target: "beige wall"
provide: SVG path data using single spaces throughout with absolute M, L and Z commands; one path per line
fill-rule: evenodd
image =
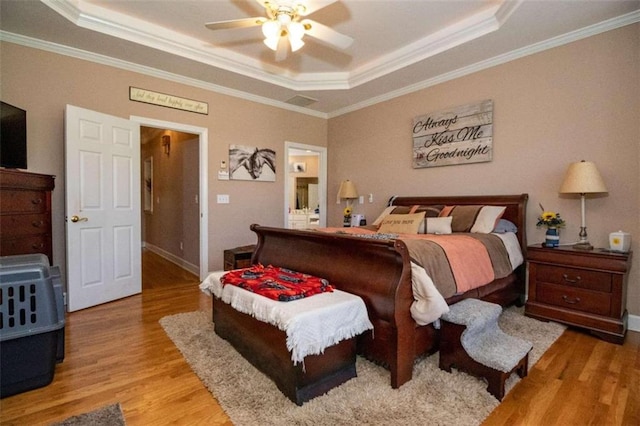
M 284 140 L 328 147 L 328 200 L 335 198 L 341 180 L 352 179 L 362 195 L 373 194 L 374 203 L 355 206 L 372 222 L 390 195 L 482 194 L 529 193 L 527 234 L 530 244 L 543 240 L 543 231 L 534 228 L 540 202 L 548 209 L 560 211 L 569 224 L 562 234 L 563 243 L 576 237 L 580 220 L 580 200 L 559 197 L 558 189 L 568 164 L 583 159 L 595 161 L 610 191 L 607 197 L 587 200 L 587 223 L 591 242 L 605 247 L 609 232 L 621 229 L 632 233 L 634 250 L 638 251 L 640 233 L 640 23 L 536 54 L 329 120 L 315 118 L 123 70 L 6 43 L 1 46 L 2 99 L 26 109 L 29 115 L 29 170 L 57 175 L 57 188 L 54 194 L 54 257 L 57 264 L 64 264 L 64 205 L 63 110 L 67 103 L 123 117 L 133 115 L 209 128 L 209 269 L 221 269 L 223 249 L 253 242 L 254 238 L 248 227 L 251 222 L 282 227 L 283 183 L 289 172 L 283 169 Z M 492 162 L 415 170 L 411 168 L 411 120 L 416 116 L 485 99 L 494 100 L 494 149 Z M 228 144 L 244 144 L 277 150 L 277 182 L 217 181 L 217 171 L 221 160 L 228 160 Z M 128 101 L 129 85 L 209 102 L 210 114 L 206 116 Z M 631 314 L 640 315 L 640 256 L 635 257 L 631 274 L 628 307 Z M 340 225 L 343 205 L 328 202 L 328 225 Z M 230 194 L 231 204 L 217 205 L 215 194 Z
M 64 113 L 65 103 L 125 118 L 137 116 L 208 128 L 209 200 L 209 270 L 222 269 L 224 249 L 253 243 L 256 236 L 248 229 L 251 222 L 274 226 L 283 226 L 284 180 L 289 174 L 284 169 L 284 142 L 289 141 L 326 147 L 327 127 L 326 120 L 248 101 L 132 72 L 4 42 L 0 47 L 1 96 L 2 100 L 28 110 L 28 159 L 30 171 L 56 175 L 56 189 L 53 196 L 54 262 L 63 267 L 65 263 L 64 208 Z M 229 144 L 240 144 L 275 149 L 277 157 L 276 182 L 217 181 L 217 173 L 221 160 L 228 160 Z M 128 99 L 129 86 L 133 86 L 206 102 L 209 104 L 209 115 L 201 115 L 132 101 Z M 231 204 L 216 204 L 216 194 L 230 194 Z
M 622 229 L 633 235 L 633 248 L 638 253 L 640 230 L 640 24 L 635 24 L 530 56 L 332 119 L 329 123 L 328 160 L 331 172 L 328 178 L 328 200 L 335 198 L 341 180 L 350 179 L 355 183 L 360 194 L 374 193 L 374 203 L 355 206 L 357 212 L 366 214 L 369 221 L 375 219 L 391 195 L 416 195 L 529 194 L 527 236 L 530 244 L 543 241 L 543 231 L 535 228 L 535 219 L 540 214 L 539 202 L 547 209 L 559 211 L 569 224 L 561 235 L 561 242 L 575 241 L 580 223 L 580 199 L 560 197 L 558 190 L 569 163 L 586 159 L 596 163 L 609 189 L 608 197 L 587 199 L 587 224 L 590 241 L 600 247 L 608 246 L 608 233 Z M 411 169 L 412 146 L 412 118 L 428 113 L 485 99 L 494 99 L 493 158 L 492 162 L 422 169 Z M 629 283 L 628 307 L 631 314 L 640 315 L 640 256 L 635 256 Z M 340 225 L 342 206 L 329 203 L 328 225 Z

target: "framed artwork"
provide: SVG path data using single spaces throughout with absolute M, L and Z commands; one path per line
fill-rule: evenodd
M 275 151 L 268 149 L 261 149 L 257 147 L 238 145 L 230 145 L 229 150 L 229 176 L 230 180 L 242 180 L 257 181 L 274 182 L 276 175 L 276 158 Z
M 292 171 L 297 173 L 306 172 L 306 163 L 304 162 L 294 162 L 292 165 Z

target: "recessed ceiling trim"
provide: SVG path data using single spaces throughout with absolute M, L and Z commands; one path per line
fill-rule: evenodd
M 501 9 L 508 7 L 514 10 L 522 1 L 508 2 L 492 7 L 459 21 L 405 47 L 391 54 L 380 57 L 374 62 L 369 63 L 354 72 L 350 79 L 350 86 L 355 87 L 411 65 L 499 29 L 501 24 L 496 16 Z
M 78 26 L 167 52 L 265 82 L 296 91 L 310 91 L 343 90 L 353 88 L 376 79 L 496 30 L 524 0 L 508 1 L 504 0 L 499 4 L 485 9 L 390 54 L 379 58 L 364 65 L 352 72 L 336 73 L 293 73 L 276 66 L 259 61 L 226 49 L 204 46 L 203 41 L 139 19 L 81 0 L 41 0 L 49 7 L 73 23 Z

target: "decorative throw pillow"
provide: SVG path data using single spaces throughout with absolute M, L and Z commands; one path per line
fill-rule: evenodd
M 389 206 L 385 208 L 385 209 L 372 224 L 372 225 L 377 226 L 379 226 L 386 217 L 393 212 L 396 207 L 397 206 Z
M 451 224 L 453 217 L 440 217 L 436 218 L 429 217 L 425 218 L 426 226 L 426 234 L 451 234 L 452 232 Z
M 426 213 L 422 212 L 421 213 L 409 214 L 389 214 L 383 219 L 377 232 L 380 233 L 413 234 L 417 234 L 420 226 Z
M 463 205 L 456 205 L 452 206 L 445 206 L 440 213 L 440 217 L 452 216 L 452 232 L 463 232 L 486 233 L 490 233 L 494 228 L 506 208 L 503 206 L 464 205 Z
M 472 227 L 470 232 L 475 233 L 491 233 L 504 213 L 506 207 L 502 206 L 485 206 L 481 208 L 481 209 Z
M 492 232 L 495 233 L 517 233 L 518 230 L 516 225 L 512 222 L 508 220 L 504 219 L 499 219 L 498 223 Z

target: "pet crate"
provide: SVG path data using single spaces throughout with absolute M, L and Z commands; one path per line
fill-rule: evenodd
M 64 357 L 64 312 L 62 283 L 58 267 L 49 267 L 48 257 L 42 255 L 18 255 L 0 257 L 0 397 L 5 397 L 47 385 L 53 380 L 56 362 L 62 361 Z

